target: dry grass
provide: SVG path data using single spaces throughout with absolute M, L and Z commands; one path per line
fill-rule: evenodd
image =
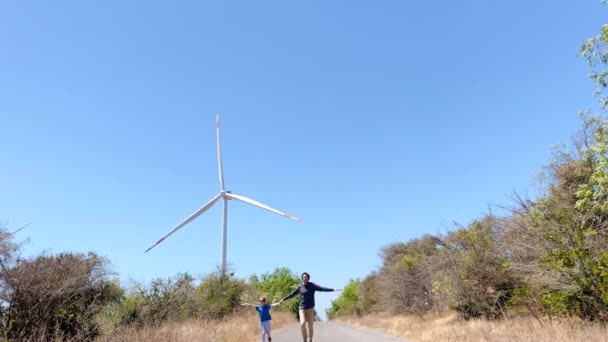
M 373 316 L 340 318 L 340 321 L 358 326 L 377 328 L 395 336 L 404 337 L 412 341 L 486 341 L 490 342 L 523 341 L 532 341 L 537 342 L 546 341 L 555 342 L 578 341 L 608 341 L 608 328 L 584 323 L 576 320 L 543 321 L 543 326 L 533 318 L 516 318 L 499 321 L 474 320 L 468 321 L 459 321 L 454 313 L 441 316 L 414 317 L 410 316 Z
M 205 320 L 195 320 L 177 323 L 169 323 L 156 327 L 147 327 L 139 329 L 131 328 L 125 329 L 97 340 L 101 342 L 146 342 L 150 341 L 167 342 L 188 342 L 192 341 L 203 342 L 234 342 L 257 341 L 260 333 L 259 315 L 255 314 L 248 314 L 246 315 L 237 315 L 229 317 L 219 321 Z M 285 325 L 294 321 L 293 315 L 280 312 L 274 312 L 271 326 L 273 331 Z

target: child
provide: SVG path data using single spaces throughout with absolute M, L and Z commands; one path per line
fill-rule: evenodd
M 262 333 L 261 334 L 262 338 L 262 342 L 266 342 L 266 336 L 268 341 L 268 342 L 272 342 L 271 335 L 270 323 L 271 317 L 270 312 L 270 308 L 279 304 L 273 304 L 271 305 L 266 303 L 266 298 L 262 297 L 259 300 L 261 304 L 257 305 L 246 303 L 242 303 L 241 306 L 254 306 L 258 312 L 260 317 Z

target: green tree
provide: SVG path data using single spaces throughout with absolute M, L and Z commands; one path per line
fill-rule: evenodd
M 1 277 L 3 283 L 1 315 L 5 338 L 9 340 L 49 340 L 62 339 L 91 340 L 100 333 L 95 318 L 107 303 L 119 300 L 123 290 L 109 278 L 110 274 L 107 267 L 107 261 L 93 253 L 83 254 L 62 253 L 54 256 L 41 255 L 35 258 L 15 261 L 12 265 L 6 263 L 7 259 L 2 259 Z
M 210 318 L 221 318 L 235 311 L 239 306 L 243 294 L 246 288 L 246 283 L 242 280 L 229 275 L 223 274 L 220 270 L 204 276 L 197 290 L 201 297 L 201 304 L 204 309 L 204 315 Z
M 300 282 L 299 276 L 286 267 L 275 268 L 272 272 L 262 274 L 259 279 L 259 295 L 262 295 L 266 297 L 268 301 L 272 303 L 277 302 L 293 290 Z M 296 298 L 292 299 L 281 305 L 282 308 L 287 311 L 293 313 L 297 313 L 299 303 L 296 296 Z
M 378 275 L 377 271 L 374 271 L 364 278 L 359 287 L 359 306 L 362 313 L 365 314 L 377 311 L 383 311 L 384 308 L 378 307 L 379 298 L 377 280 Z
M 437 293 L 433 291 L 433 275 L 438 264 L 437 252 L 443 243 L 440 238 L 430 235 L 426 235 L 421 238 L 411 240 L 405 243 L 392 244 L 383 249 L 381 253 L 383 260 L 383 264 L 375 279 L 373 287 L 364 286 L 364 289 L 373 289 L 376 297 L 370 297 L 366 291 L 361 294 L 361 298 L 376 300 L 377 307 L 392 313 L 420 313 L 428 311 L 437 305 Z M 365 306 L 368 310 L 373 308 Z
M 360 279 L 351 279 L 345 287 L 340 295 L 336 300 L 332 301 L 330 308 L 326 310 L 327 315 L 330 320 L 338 316 L 343 315 L 361 315 L 361 309 L 359 303 L 359 291 L 361 283 Z
M 440 258 L 442 265 L 439 271 L 435 276 L 435 288 L 446 295 L 450 304 L 459 314 L 464 319 L 479 317 L 492 318 L 498 318 L 506 313 L 508 303 L 518 283 L 517 277 L 511 272 L 508 255 L 499 242 L 503 227 L 503 220 L 493 215 L 487 215 L 483 218 L 475 221 L 470 225 L 449 233 L 444 240 L 444 248 L 441 249 Z
M 591 71 L 590 76 L 596 88 L 595 93 L 599 101 L 599 113 L 592 115 L 588 113 L 583 113 L 583 128 L 577 139 L 575 152 L 561 152 L 551 166 L 553 180 L 544 196 L 535 202 L 523 206 L 521 220 L 528 241 L 520 239 L 518 244 L 529 248 L 532 244 L 537 252 L 518 253 L 526 256 L 520 259 L 537 261 L 538 269 L 527 274 L 531 286 L 524 293 L 539 293 L 544 310 L 550 314 L 576 315 L 588 320 L 608 321 L 608 152 L 608 125 L 607 121 L 608 99 L 605 92 L 608 85 L 608 24 L 603 26 L 597 36 L 589 39 L 581 46 L 580 55 L 586 59 Z

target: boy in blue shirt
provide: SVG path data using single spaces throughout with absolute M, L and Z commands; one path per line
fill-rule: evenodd
M 266 342 L 267 337 L 268 342 L 272 342 L 271 335 L 270 320 L 272 319 L 270 313 L 270 308 L 279 304 L 267 304 L 265 296 L 259 299 L 260 303 L 261 304 L 257 305 L 246 303 L 241 303 L 242 306 L 254 306 L 260 317 L 261 326 L 262 334 L 261 332 L 262 342 Z

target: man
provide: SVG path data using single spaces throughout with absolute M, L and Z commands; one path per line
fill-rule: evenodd
M 299 316 L 300 319 L 301 331 L 304 342 L 312 342 L 313 334 L 313 327 L 315 314 L 314 310 L 315 302 L 314 295 L 316 291 L 327 292 L 339 291 L 342 289 L 334 289 L 322 287 L 309 281 L 311 276 L 305 271 L 301 276 L 303 283 L 282 299 L 276 304 L 280 304 L 284 301 L 294 297 L 298 294 L 300 294 Z

